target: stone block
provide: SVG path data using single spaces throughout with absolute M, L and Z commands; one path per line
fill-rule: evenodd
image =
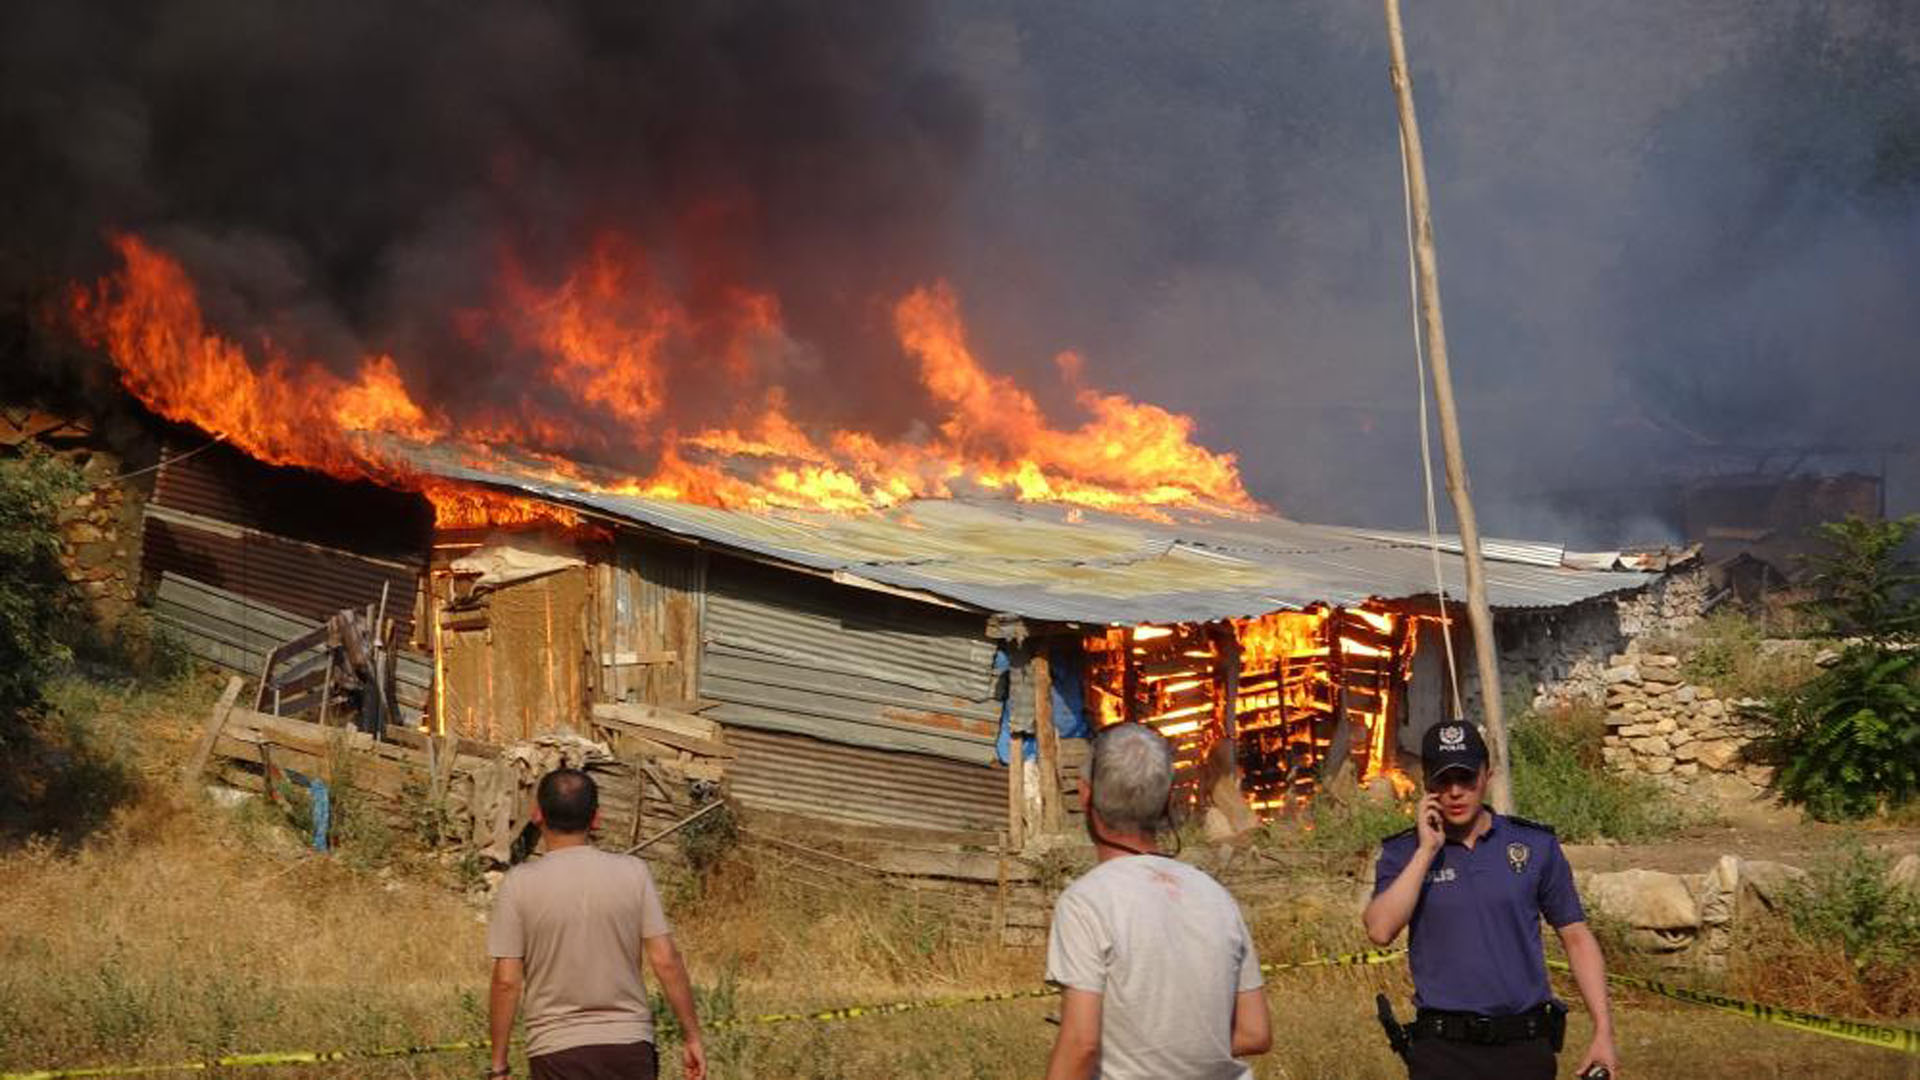
M 1673 755 L 1678 761 L 1691 762 L 1695 760 L 1697 756 L 1698 743 L 1693 741 L 1673 742 Z
M 1677 763 L 1672 757 L 1664 756 L 1642 758 L 1641 770 L 1653 776 L 1661 776 L 1672 772 L 1675 768 Z
M 1661 717 L 1655 724 L 1656 734 L 1667 735 L 1676 732 L 1678 728 L 1678 723 L 1671 715 Z
M 1642 673 L 1642 684 L 1648 687 L 1659 686 L 1665 687 L 1670 690 L 1681 685 L 1683 681 L 1677 668 L 1646 668 Z
M 1677 655 L 1665 653 L 1647 653 L 1640 656 L 1638 663 L 1642 668 L 1651 669 L 1678 669 L 1681 665 L 1681 660 Z
M 1682 777 L 1691 777 L 1698 774 L 1699 768 L 1697 762 L 1676 760 L 1674 768 L 1674 775 Z
M 1696 687 L 1689 685 L 1683 685 L 1673 692 L 1671 700 L 1680 705 L 1691 705 L 1697 700 L 1698 692 Z
M 1617 729 L 1617 734 L 1621 737 L 1629 740 L 1651 736 L 1657 734 L 1656 725 L 1649 723 L 1641 723 L 1624 726 Z
M 1889 871 L 1886 879 L 1889 885 L 1896 888 L 1920 893 L 1920 855 L 1910 853 L 1900 858 Z
M 1635 753 L 1645 756 L 1666 756 L 1671 754 L 1672 748 L 1665 738 L 1656 735 L 1629 740 L 1629 744 Z
M 1790 865 L 1766 860 L 1743 860 L 1740 878 L 1741 888 L 1736 917 L 1741 919 L 1778 910 L 1792 891 L 1809 877 L 1806 871 Z
M 1692 892 L 1679 875 L 1640 869 L 1592 874 L 1581 893 L 1589 906 L 1635 929 L 1663 931 L 1696 930 L 1701 926 L 1700 913 Z
M 1678 683 L 1663 683 L 1648 681 L 1641 686 L 1641 690 L 1651 699 L 1670 694 L 1676 687 Z
M 1741 777 L 1751 784 L 1763 789 L 1771 786 L 1775 778 L 1776 770 L 1773 766 L 1757 764 L 1749 764 L 1740 770 Z
M 1637 667 L 1629 664 L 1622 666 L 1609 668 L 1603 674 L 1602 679 L 1608 687 L 1638 684 L 1641 680 L 1641 675 Z
M 1740 755 L 1740 747 L 1733 740 L 1721 740 L 1703 741 L 1698 744 L 1696 756 L 1703 768 L 1718 772 L 1725 772 L 1737 766 Z
M 1631 699 L 1620 705 L 1620 711 L 1630 714 L 1637 714 L 1646 712 L 1649 707 L 1646 701 L 1639 699 Z
M 1609 668 L 1616 668 L 1629 666 L 1634 663 L 1634 657 L 1626 652 L 1609 656 L 1607 663 Z
M 1725 703 L 1716 698 L 1708 698 L 1698 702 L 1697 711 L 1703 717 L 1718 718 L 1724 716 L 1726 712 Z

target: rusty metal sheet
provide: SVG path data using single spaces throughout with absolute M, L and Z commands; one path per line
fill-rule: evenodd
M 727 770 L 731 793 L 748 806 L 866 825 L 987 832 L 1003 827 L 1006 811 L 1006 773 L 1004 767 L 963 763 L 920 754 L 874 750 L 791 734 L 728 726 L 725 736 L 737 755 Z

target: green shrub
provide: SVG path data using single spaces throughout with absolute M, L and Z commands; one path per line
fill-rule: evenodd
M 72 591 L 60 568 L 61 539 L 56 520 L 61 507 L 85 488 L 78 472 L 69 464 L 30 445 L 19 457 L 0 461 L 0 739 L 14 728 L 23 712 L 43 704 L 45 683 L 71 655 L 62 634 L 74 610 Z
M 1664 790 L 1645 778 L 1612 774 L 1606 770 L 1600 751 L 1605 728 L 1605 714 L 1591 707 L 1577 707 L 1546 714 L 1515 710 L 1516 720 L 1508 734 L 1515 808 L 1520 815 L 1552 826 L 1563 840 L 1578 842 L 1602 838 L 1620 841 L 1639 841 L 1671 833 L 1688 821 Z
M 1861 643 L 1845 650 L 1838 661 L 1812 682 L 1773 702 L 1771 734 L 1762 751 L 1778 762 L 1777 784 L 1783 795 L 1805 807 L 1815 819 L 1833 821 L 1861 818 L 1884 807 L 1898 807 L 1920 795 L 1920 652 L 1897 652 Z
M 1890 860 L 1852 841 L 1835 857 L 1813 871 L 1810 878 L 1787 893 L 1786 911 L 1796 932 L 1814 941 L 1840 945 L 1859 973 L 1870 979 L 1902 973 L 1920 954 L 1920 891 L 1889 881 Z
M 1779 763 L 1778 784 L 1782 793 L 1822 821 L 1857 818 L 1910 802 L 1920 793 L 1920 653 L 1911 649 L 1920 639 L 1920 574 L 1897 554 L 1920 527 L 1920 515 L 1880 523 L 1854 518 L 1821 526 L 1818 532 L 1831 545 L 1830 553 L 1809 560 L 1818 597 L 1804 606 L 1822 619 L 1824 634 L 1850 640 L 1835 664 L 1808 683 L 1771 701 L 1772 732 L 1764 749 Z

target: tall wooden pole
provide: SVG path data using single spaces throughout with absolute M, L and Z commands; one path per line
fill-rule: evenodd
M 1391 51 L 1390 79 L 1396 96 L 1414 228 L 1418 294 L 1444 451 L 1446 482 L 1457 519 L 1464 557 L 1469 619 L 1473 633 L 1484 720 L 1491 761 L 1491 801 L 1498 812 L 1510 813 L 1512 806 L 1507 739 L 1493 625 L 1486 594 L 1479 534 L 1462 447 L 1451 377 L 1438 280 L 1437 257 L 1422 144 L 1416 116 L 1398 0 L 1384 0 Z

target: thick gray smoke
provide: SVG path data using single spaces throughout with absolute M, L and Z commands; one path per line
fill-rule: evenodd
M 1847 447 L 1810 465 L 1878 468 L 1884 444 L 1908 445 L 1890 460 L 1893 508 L 1920 508 L 1920 302 L 1920 7 L 1897 0 L 1696 0 L 1675 4 L 1518 4 L 1484 1 L 1405 5 L 1437 219 L 1448 327 L 1483 528 L 1592 543 L 1665 539 L 1647 484 L 1754 465 L 1754 447 Z M 1253 489 L 1298 517 L 1414 525 L 1422 515 L 1400 177 L 1380 4 L 1229 4 L 967 5 L 946 24 L 950 48 L 987 76 L 988 125 L 975 213 L 1000 226 L 970 229 L 968 294 L 982 330 L 1010 347 L 1083 346 L 1098 377 L 1200 418 L 1203 438 L 1239 450 Z
M 0 287 L 12 299 L 103 268 L 102 227 L 136 228 L 167 244 L 206 284 L 211 314 L 332 358 L 389 349 L 436 400 L 527 392 L 511 350 L 477 348 L 448 314 L 488 302 L 502 244 L 549 278 L 607 224 L 638 234 L 693 304 L 725 305 L 729 283 L 780 295 L 814 416 L 846 415 L 880 427 L 914 391 L 885 314 L 906 287 L 949 277 L 989 364 L 1039 377 L 1056 350 L 1081 350 L 1092 382 L 1195 415 L 1207 445 L 1238 451 L 1254 493 L 1296 517 L 1412 526 L 1421 509 L 1399 166 L 1379 4 L 1092 2 L 351 5 L 174 0 L 146 5 L 11 4 L 0 27 Z M 1593 542 L 1667 538 L 1647 491 L 1665 479 L 1752 465 L 1757 447 L 1826 448 L 1825 462 L 1890 464 L 1892 510 L 1920 505 L 1913 417 L 1920 393 L 1920 9 L 1902 0 L 1690 0 L 1679 5 L 1458 3 L 1407 6 L 1436 206 L 1445 298 L 1475 485 L 1488 531 Z

